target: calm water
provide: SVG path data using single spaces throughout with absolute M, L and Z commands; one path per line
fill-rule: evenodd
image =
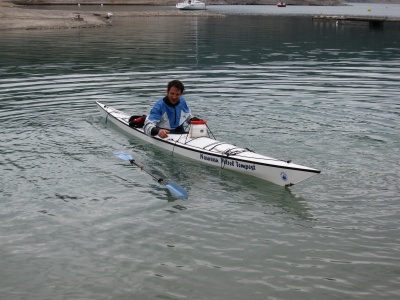
M 276 7 L 237 7 L 210 7 L 209 11 L 229 12 L 226 18 L 182 18 L 171 17 L 115 19 L 113 28 L 79 30 L 0 32 L 0 122 L 1 126 L 0 187 L 0 292 L 2 299 L 371 299 L 396 299 L 400 296 L 399 175 L 400 24 L 387 24 L 377 29 L 356 25 L 337 26 L 333 23 L 312 22 L 310 15 L 321 9 L 337 13 L 338 8 L 299 8 L 299 14 L 271 13 Z M 187 86 L 186 98 L 195 113 L 206 119 L 218 139 L 248 147 L 264 154 L 321 169 L 323 173 L 289 189 L 244 176 L 201 165 L 145 145 L 103 122 L 93 102 L 98 100 L 132 113 L 147 113 L 154 101 L 164 95 L 167 81 L 180 78 Z M 112 156 L 115 150 L 126 151 L 155 175 L 177 182 L 190 192 L 188 201 L 177 200 L 145 173 Z M 400 5 L 391 5 L 388 13 L 400 15 Z M 371 12 L 388 12 L 386 6 L 374 5 Z M 372 5 L 358 5 L 360 13 Z

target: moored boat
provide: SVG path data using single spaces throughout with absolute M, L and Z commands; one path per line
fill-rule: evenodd
M 279 7 L 286 7 L 286 4 L 283 2 L 278 2 L 277 5 Z
M 180 2 L 176 4 L 176 8 L 180 9 L 181 10 L 206 10 L 206 3 L 198 0 L 185 0 L 182 2 Z
M 230 170 L 253 176 L 283 186 L 290 186 L 298 183 L 320 173 L 319 170 L 266 156 L 258 154 L 253 151 L 246 148 L 241 148 L 231 144 L 219 141 L 210 136 L 204 121 L 196 122 L 198 124 L 190 124 L 189 131 L 182 134 L 169 134 L 167 138 L 163 139 L 157 136 L 152 137 L 145 134 L 142 128 L 130 126 L 129 123 L 131 116 L 123 112 L 96 101 L 99 110 L 104 118 L 129 134 L 143 141 L 154 145 L 174 154 L 178 154 L 196 161 L 224 169 Z

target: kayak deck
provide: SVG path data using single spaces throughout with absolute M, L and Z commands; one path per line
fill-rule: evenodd
M 110 121 L 129 134 L 166 150 L 206 164 L 246 174 L 266 180 L 282 186 L 291 186 L 308 178 L 319 173 L 319 170 L 266 156 L 245 148 L 238 147 L 234 145 L 216 140 L 210 137 L 198 137 L 192 138 L 188 133 L 180 134 L 169 134 L 167 138 L 163 139 L 157 136 L 151 137 L 146 135 L 142 128 L 133 128 L 129 126 L 129 121 L 130 115 L 98 102 L 96 102 L 99 109 L 105 119 Z

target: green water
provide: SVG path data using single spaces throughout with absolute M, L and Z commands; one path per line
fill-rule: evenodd
M 182 18 L 168 17 L 115 19 L 113 28 L 79 30 L 0 32 L 0 105 L 1 143 L 0 154 L 0 293 L 4 299 L 336 299 L 393 299 L 397 298 L 400 269 L 399 250 L 399 118 L 400 48 L 398 24 L 387 24 L 379 29 L 362 26 L 312 22 L 309 16 L 238 14 L 238 8 L 226 7 L 231 13 L 225 18 Z M 260 153 L 321 169 L 321 174 L 289 189 L 238 174 L 198 164 L 151 147 L 127 136 L 101 119 L 94 102 L 100 101 L 131 113 L 147 113 L 153 102 L 164 95 L 167 82 L 176 78 L 182 80 L 187 88 L 185 96 L 193 111 L 206 119 L 217 139 L 253 149 Z M 184 201 L 173 198 L 168 191 L 139 169 L 113 157 L 115 150 L 127 151 L 153 174 L 176 182 L 189 191 L 189 199 Z

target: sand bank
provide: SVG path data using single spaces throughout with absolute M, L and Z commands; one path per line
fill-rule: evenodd
M 112 19 L 126 17 L 144 17 L 167 16 L 174 16 L 213 17 L 223 17 L 223 15 L 215 14 L 210 14 L 206 12 L 185 12 L 177 10 L 171 11 L 128 12 L 120 12 L 114 13 L 111 19 L 108 20 L 105 12 L 88 11 L 82 12 L 66 10 L 44 10 L 24 8 L 17 6 L 13 6 L 0 1 L 0 30 L 23 30 L 46 29 L 56 29 L 89 28 L 107 26 L 112 25 Z

